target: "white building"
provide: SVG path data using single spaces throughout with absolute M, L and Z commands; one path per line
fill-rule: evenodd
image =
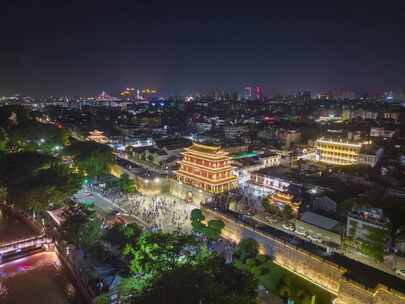
M 382 127 L 379 128 L 377 127 L 370 129 L 370 136 L 373 137 L 391 138 L 395 135 L 395 130 L 388 130 Z

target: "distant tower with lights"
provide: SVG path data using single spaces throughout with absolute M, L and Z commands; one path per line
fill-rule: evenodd
M 263 89 L 261 86 L 255 85 L 257 86 L 248 85 L 244 87 L 244 96 L 246 100 L 262 100 L 263 96 Z
M 104 134 L 104 133 L 98 130 L 92 130 L 94 131 L 90 131 L 88 137 L 87 135 L 87 140 L 92 141 L 99 143 L 104 144 L 108 143 L 108 139 Z
M 204 191 L 212 193 L 219 193 L 233 189 L 236 185 L 237 177 L 232 174 L 232 168 L 230 164 L 230 158 L 228 153 L 223 150 L 220 146 L 211 146 L 194 143 L 182 153 L 183 158 L 180 164 L 180 169 L 175 173 L 178 181 L 192 186 Z

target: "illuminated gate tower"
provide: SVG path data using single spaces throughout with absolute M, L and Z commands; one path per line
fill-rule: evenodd
M 230 160 L 229 153 L 225 152 L 220 146 L 211 146 L 194 143 L 190 147 L 186 148 L 184 152 L 182 152 L 183 158 L 180 164 L 180 169 L 176 172 L 176 176 L 179 181 L 211 193 L 218 193 L 230 190 L 236 186 L 237 177 L 232 174 L 232 168 L 230 164 Z

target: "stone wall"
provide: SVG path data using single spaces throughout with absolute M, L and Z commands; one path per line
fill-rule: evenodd
M 347 271 L 346 269 L 301 249 L 265 234 L 241 223 L 237 223 L 232 219 L 221 214 L 208 209 L 202 208 L 207 220 L 214 219 L 220 219 L 224 221 L 225 227 L 222 233 L 224 237 L 237 242 L 244 238 L 254 238 L 259 244 L 259 249 L 261 253 L 266 254 L 273 257 L 275 263 L 330 292 L 336 295 L 336 304 L 405 304 L 405 295 L 401 293 L 387 288 L 383 286 L 379 286 L 374 290 L 370 290 L 361 285 L 347 279 L 344 276 Z
M 187 185 L 178 181 L 174 179 L 169 179 L 170 189 L 170 193 L 173 195 L 186 201 L 189 201 L 199 206 L 200 204 L 210 197 L 209 193 L 196 188 L 189 185 Z

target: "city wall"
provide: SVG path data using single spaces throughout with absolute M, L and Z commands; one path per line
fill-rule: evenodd
M 202 208 L 207 220 L 212 219 L 220 219 L 224 221 L 225 227 L 222 233 L 225 238 L 238 242 L 244 238 L 254 238 L 260 245 L 259 252 L 273 257 L 275 263 L 285 268 L 307 280 L 336 295 L 336 304 L 405 304 L 405 295 L 394 290 L 391 290 L 384 286 L 380 285 L 374 290 L 370 290 L 363 286 L 344 277 L 347 270 L 320 257 L 270 236 L 262 233 L 242 223 L 237 223 L 232 219 L 206 208 Z
M 206 192 L 180 182 L 174 179 L 169 179 L 170 185 L 170 193 L 175 196 L 180 198 L 186 201 L 191 202 L 199 206 L 201 205 L 201 203 L 206 201 L 210 196 L 210 194 Z

